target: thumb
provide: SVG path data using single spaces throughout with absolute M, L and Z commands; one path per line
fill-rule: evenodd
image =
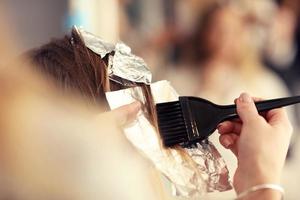
M 243 122 L 244 123 L 248 123 L 252 121 L 257 120 L 257 118 L 259 115 L 256 107 L 252 98 L 246 93 L 242 93 L 238 99 L 237 98 L 236 104 L 237 108 L 237 112 L 240 118 Z
M 137 101 L 127 105 L 122 106 L 113 110 L 112 111 L 113 114 L 117 122 L 120 126 L 123 126 L 129 123 L 135 119 L 138 112 L 141 108 L 141 103 Z

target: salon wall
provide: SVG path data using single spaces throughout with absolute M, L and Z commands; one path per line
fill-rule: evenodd
M 9 23 L 14 25 L 9 27 L 14 30 L 9 30 L 17 33 L 19 42 L 20 50 L 23 51 L 26 49 L 34 47 L 44 43 L 49 40 L 49 38 L 62 36 L 64 32 L 64 25 L 68 10 L 68 0 L 6 0 L 1 0 L 0 4 L 4 6 L 6 10 L 6 15 L 9 16 Z
M 120 17 L 119 4 L 119 0 L 88 0 L 90 1 L 82 0 L 69 0 L 69 14 L 70 14 L 69 18 L 68 25 L 72 25 L 83 26 L 87 30 L 101 37 L 107 41 L 116 42 L 119 40 Z

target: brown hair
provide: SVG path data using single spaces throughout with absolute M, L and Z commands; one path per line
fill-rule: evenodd
M 125 86 L 108 79 L 107 65 L 108 61 L 107 56 L 101 59 L 101 57 L 86 47 L 82 38 L 75 28 L 72 30 L 70 35 L 66 35 L 61 39 L 52 39 L 52 41 L 38 48 L 31 50 L 26 53 L 25 57 L 29 58 L 36 68 L 36 69 L 44 74 L 49 78 L 54 80 L 57 85 L 65 90 L 70 91 L 77 92 L 88 100 L 94 103 L 107 105 L 105 98 L 105 92 L 128 88 L 128 87 L 141 86 L 147 105 L 145 108 L 149 119 L 154 125 L 155 121 L 154 103 L 151 92 L 150 87 L 146 84 L 127 81 L 129 86 Z
M 177 59 L 176 57 L 177 62 L 182 62 L 190 64 L 192 66 L 198 67 L 198 63 L 204 63 L 211 58 L 216 50 L 216 48 L 213 44 L 212 45 L 208 39 L 212 29 L 215 26 L 214 23 L 216 16 L 223 8 L 227 6 L 227 2 L 223 3 L 213 3 L 210 5 L 199 15 L 193 30 L 192 30 L 190 34 L 186 35 L 184 39 L 179 41 L 175 46 L 177 52 Z

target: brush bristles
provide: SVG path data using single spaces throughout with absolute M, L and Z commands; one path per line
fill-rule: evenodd
M 183 145 L 184 143 L 188 142 L 188 135 L 186 126 L 184 118 L 182 111 L 181 105 L 179 101 L 174 101 L 176 102 L 170 102 L 166 103 L 158 104 L 156 106 L 158 121 L 158 125 L 161 137 L 163 141 L 164 145 L 169 147 L 172 146 L 179 144 Z

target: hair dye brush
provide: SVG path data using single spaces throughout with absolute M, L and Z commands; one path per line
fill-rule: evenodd
M 208 138 L 216 129 L 218 124 L 226 120 L 228 120 L 239 117 L 236 110 L 236 105 L 218 105 L 204 99 L 195 97 L 184 96 L 179 98 L 179 101 L 170 102 L 157 104 L 156 107 L 158 121 L 158 125 L 161 137 L 165 146 L 170 147 L 178 144 L 185 147 L 190 147 L 199 142 Z M 290 105 L 300 103 L 300 96 L 293 96 L 295 97 L 290 97 L 274 99 L 257 102 L 255 103 L 258 111 L 260 112 L 267 111 L 272 109 Z

